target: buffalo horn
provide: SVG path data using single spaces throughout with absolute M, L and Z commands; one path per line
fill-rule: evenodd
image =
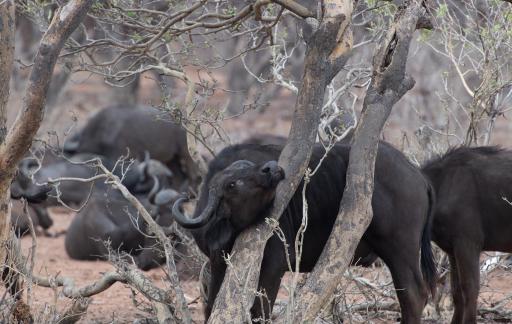
M 152 179 L 154 184 L 150 191 L 148 195 L 148 199 L 150 203 L 153 203 L 155 195 L 159 192 L 160 188 L 160 186 L 159 181 L 157 177 L 153 175 L 154 176 L 151 176 Z
M 207 223 L 217 207 L 218 201 L 219 200 L 214 190 L 210 190 L 208 202 L 206 207 L 198 217 L 194 218 L 190 218 L 184 215 L 180 210 L 181 204 L 189 200 L 186 198 L 181 198 L 177 200 L 174 204 L 172 208 L 172 213 L 177 223 L 179 223 L 183 227 L 189 229 L 195 229 L 199 228 L 203 226 Z
M 165 189 L 161 190 L 155 195 L 153 203 L 158 206 L 163 206 L 168 205 L 172 202 L 173 202 L 178 198 L 183 197 L 178 192 L 172 189 L 168 188 L 169 189 Z
M 31 169 L 38 167 L 38 163 L 36 160 L 32 159 L 25 159 L 27 160 L 23 160 L 20 166 L 20 170 L 22 173 L 23 174 L 27 176 L 30 176 L 31 172 Z
M 142 181 L 144 181 L 150 176 L 149 174 L 149 170 L 150 156 L 148 151 L 145 151 L 144 158 L 144 160 L 140 163 L 138 168 L 140 175 Z

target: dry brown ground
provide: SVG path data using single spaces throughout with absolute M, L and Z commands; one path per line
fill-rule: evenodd
M 38 235 L 34 270 L 35 274 L 46 276 L 66 276 L 74 279 L 77 287 L 87 285 L 100 278 L 103 273 L 115 270 L 110 263 L 103 261 L 79 261 L 70 259 L 65 252 L 64 245 L 65 234 L 61 234 L 56 237 L 49 237 L 42 235 Z M 125 285 L 116 283 L 106 291 L 94 296 L 85 316 L 81 319 L 80 323 L 131 323 L 135 320 L 147 317 L 148 313 L 144 311 L 148 306 L 140 296 L 134 297 L 130 288 Z M 383 301 L 392 300 L 379 296 L 383 292 L 393 295 L 388 271 L 384 268 L 365 269 L 356 267 L 351 270 L 353 276 L 365 278 L 375 284 L 383 286 L 378 292 L 364 288 L 364 293 L 350 281 L 344 281 L 345 292 L 347 301 L 354 304 L 369 301 L 375 299 Z M 69 299 L 62 295 L 60 289 L 55 290 L 33 286 L 29 287 L 31 307 L 38 323 L 45 323 L 54 306 L 58 314 L 62 314 L 71 303 Z M 490 307 L 512 292 L 512 274 L 509 269 L 498 268 L 482 278 L 483 285 L 481 289 L 480 300 L 480 305 Z M 202 305 L 198 299 L 200 295 L 198 282 L 193 280 L 183 281 L 183 286 L 194 320 L 198 323 L 202 323 Z M 60 208 L 56 208 L 51 211 L 55 223 L 50 232 L 55 233 L 61 233 L 65 231 L 72 219 L 73 213 Z M 366 314 L 368 323 L 394 323 L 398 316 L 397 313 L 382 311 L 383 312 Z M 145 273 L 158 287 L 166 287 L 162 280 L 166 277 L 162 269 L 155 269 Z M 32 246 L 32 240 L 28 235 L 21 240 L 23 250 L 27 256 Z M 288 294 L 283 288 L 278 296 L 278 304 L 286 302 Z M 443 321 L 429 321 L 429 323 L 445 323 L 450 315 L 450 311 L 443 313 Z M 479 320 L 479 323 L 495 323 L 491 318 Z M 355 323 L 359 323 L 362 318 L 356 314 L 353 318 Z M 424 312 L 429 318 L 432 314 L 431 309 Z M 512 309 L 512 303 L 508 302 L 504 307 Z M 449 297 L 447 296 L 444 304 L 449 307 Z M 143 304 L 135 306 L 134 301 Z M 290 280 L 288 275 L 283 282 Z
M 77 287 L 88 285 L 101 277 L 103 273 L 115 270 L 112 264 L 105 261 L 79 261 L 70 259 L 65 251 L 64 244 L 65 235 L 61 234 L 56 237 L 49 237 L 41 235 L 37 236 L 36 260 L 33 273 L 44 276 L 54 276 L 58 275 L 73 278 Z M 131 290 L 127 286 L 117 282 L 107 290 L 95 296 L 90 305 L 87 314 L 82 318 L 81 323 L 130 323 L 139 318 L 148 317 L 142 309 L 135 306 Z M 38 322 L 42 323 L 46 321 L 45 311 L 56 305 L 58 313 L 62 313 L 70 304 L 70 300 L 61 294 L 59 289 L 55 290 L 33 286 L 32 295 L 33 310 Z M 187 300 L 191 302 L 190 308 L 195 318 L 201 317 L 203 307 L 196 301 L 199 294 L 197 282 L 193 281 L 187 281 L 183 283 Z M 61 209 L 52 209 L 52 217 L 55 223 L 50 232 L 54 233 L 61 233 L 66 230 L 72 219 L 74 213 Z M 162 281 L 166 274 L 160 269 L 154 269 L 144 274 L 161 287 L 165 286 Z M 23 249 L 27 256 L 32 244 L 32 240 L 28 235 L 21 239 Z M 141 302 L 144 298 L 136 297 L 136 301 Z

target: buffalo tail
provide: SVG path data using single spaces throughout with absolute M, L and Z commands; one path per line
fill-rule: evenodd
M 424 225 L 421 241 L 421 269 L 425 280 L 430 290 L 432 296 L 435 296 L 436 290 L 437 275 L 437 271 L 432 250 L 431 241 L 431 232 L 433 219 L 434 215 L 435 201 L 435 193 L 432 185 L 428 182 L 428 190 L 429 206 L 426 224 Z

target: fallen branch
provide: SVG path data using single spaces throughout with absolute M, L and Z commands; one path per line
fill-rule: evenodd
M 51 288 L 62 287 L 62 294 L 66 297 L 72 299 L 85 299 L 98 294 L 106 290 L 117 282 L 127 284 L 134 288 L 151 301 L 170 306 L 173 305 L 174 301 L 168 292 L 153 285 L 151 280 L 144 276 L 141 271 L 130 265 L 122 264 L 117 266 L 117 271 L 104 273 L 99 279 L 92 283 L 81 287 L 77 287 L 73 279 L 59 275 L 52 277 L 44 277 L 31 274 L 29 269 L 26 266 L 26 260 L 22 253 L 19 242 L 13 234 L 11 239 L 13 243 L 11 251 L 13 264 L 16 270 L 24 276 L 34 284 L 43 287 Z M 74 306 L 79 308 L 79 305 Z M 84 307 L 83 301 L 82 306 Z
M 478 313 L 480 316 L 484 316 L 488 314 L 491 314 L 499 316 L 500 318 L 507 319 L 512 319 L 512 310 L 505 308 L 506 304 L 509 303 L 512 299 L 512 294 L 509 294 L 503 298 L 494 305 L 495 306 L 489 307 L 482 307 L 478 309 Z

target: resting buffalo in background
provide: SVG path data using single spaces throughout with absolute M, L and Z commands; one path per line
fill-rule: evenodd
M 63 177 L 84 178 L 84 179 L 92 177 L 100 172 L 95 167 L 83 164 L 74 164 L 70 162 L 84 162 L 96 158 L 100 158 L 105 167 L 112 170 L 116 162 L 106 158 L 88 153 L 84 154 L 78 154 L 69 158 L 54 157 L 51 162 L 47 164 L 43 162 L 43 166 L 36 172 L 37 165 L 37 161 L 29 158 L 23 160 L 18 167 L 18 173 L 11 186 L 11 190 L 18 196 L 27 198 L 29 202 L 38 202 L 39 206 L 48 207 L 61 205 L 56 197 L 57 195 L 56 189 L 46 183 L 51 179 L 55 179 Z M 63 181 L 59 184 L 60 198 L 66 205 L 77 206 L 82 204 L 88 196 L 90 192 L 99 191 L 104 191 L 107 186 L 103 180 L 99 179 L 92 183 L 88 183 L 73 181 Z M 138 162 L 135 161 L 130 167 L 124 176 L 123 183 L 130 191 L 134 191 L 142 172 L 138 169 Z M 122 176 L 122 172 L 121 167 L 117 167 L 114 171 L 117 176 Z M 33 175 L 34 181 L 30 178 L 33 171 L 36 171 Z
M 20 179 L 24 183 L 29 183 L 31 180 L 18 170 L 18 171 L 11 185 L 10 191 L 13 205 L 12 208 L 11 225 L 14 229 L 15 234 L 19 237 L 29 233 L 30 228 L 28 216 L 31 219 L 35 229 L 39 226 L 45 231 L 53 225 L 53 221 L 49 215 L 45 207 L 40 204 L 47 198 L 48 189 L 42 189 L 37 192 L 26 193 L 20 184 Z M 27 200 L 27 210 L 28 214 L 27 215 L 23 209 L 23 205 L 19 199 L 23 198 Z
M 422 311 L 428 296 L 428 289 L 434 290 L 436 273 L 431 248 L 429 231 L 433 193 L 427 180 L 401 153 L 386 143 L 380 143 L 376 162 L 375 185 L 372 203 L 374 216 L 357 249 L 354 264 L 362 259 L 369 264 L 378 254 L 390 269 L 397 292 L 402 312 L 402 323 L 419 323 Z M 222 255 L 231 251 L 235 239 L 240 232 L 254 224 L 263 221 L 273 203 L 276 187 L 285 175 L 276 162 L 283 146 L 267 146 L 243 144 L 224 149 L 211 163 L 192 219 L 188 219 L 180 210 L 183 199 L 178 199 L 173 207 L 173 213 L 177 222 L 190 230 L 200 248 L 210 258 L 212 278 L 208 290 L 209 295 L 205 313 L 208 318 L 225 273 L 226 266 Z M 313 269 L 330 233 L 337 214 L 345 185 L 350 146 L 338 144 L 332 150 L 310 182 L 306 191 L 308 202 L 309 220 L 304 242 L 300 271 L 308 272 Z M 283 243 L 274 235 L 266 244 L 258 287 L 266 292 L 269 301 L 262 310 L 259 302 L 255 302 L 252 311 L 253 319 L 264 316 L 268 319 L 277 294 L 282 276 L 288 269 Z M 288 243 L 292 246 L 302 219 L 302 183 L 279 221 Z M 321 145 L 315 145 L 309 166 L 314 169 L 325 152 Z M 289 252 L 293 268 L 296 260 L 292 247 Z
M 57 198 L 57 192 L 55 188 L 47 184 L 49 180 L 63 177 L 78 178 L 89 178 L 102 172 L 92 165 L 76 164 L 69 162 L 84 162 L 96 158 L 100 158 L 104 166 L 112 171 L 122 179 L 123 183 L 131 193 L 147 192 L 150 188 L 146 179 L 152 174 L 161 172 L 162 187 L 169 187 L 174 174 L 164 166 L 158 167 L 159 162 L 148 158 L 142 162 L 135 161 L 131 163 L 127 162 L 123 165 L 119 164 L 114 168 L 115 161 L 88 153 L 84 153 L 67 158 L 52 156 L 46 156 L 40 169 L 36 170 L 39 164 L 33 159 L 27 158 L 20 163 L 18 172 L 11 186 L 11 196 L 16 199 L 23 197 L 28 200 L 29 208 L 33 210 L 30 214 L 34 223 L 46 230 L 54 223 L 48 214 L 46 207 L 61 206 L 61 202 Z M 78 207 L 85 203 L 88 197 L 95 194 L 103 195 L 109 187 L 103 179 L 99 179 L 91 183 L 87 183 L 75 181 L 61 181 L 59 185 L 60 199 L 67 206 Z M 17 233 L 22 234 L 28 231 L 28 219 L 21 212 L 14 223 Z M 34 171 L 33 177 L 34 181 L 30 177 Z
M 108 255 L 108 249 L 104 241 L 110 241 L 111 249 L 132 254 L 138 267 L 145 271 L 158 266 L 166 260 L 159 250 L 155 240 L 145 234 L 145 222 L 135 209 L 117 190 L 111 189 L 101 192 L 95 192 L 90 198 L 87 204 L 74 218 L 66 234 L 65 247 L 68 254 L 72 259 L 85 260 L 105 259 Z M 168 178 L 170 171 L 164 166 L 154 160 L 148 168 L 154 170 L 149 170 L 143 180 L 145 182 L 139 186 L 150 189 L 146 192 L 137 192 L 136 197 L 155 218 L 156 222 L 161 226 L 169 226 L 172 222 L 172 216 L 168 213 L 159 216 L 153 201 L 156 194 L 163 188 L 171 197 L 168 203 L 170 207 L 179 194 L 175 191 L 164 187 L 168 186 Z
M 53 220 L 49 217 L 48 213 L 45 208 L 41 208 L 41 207 L 30 204 L 27 207 L 27 214 L 23 209 L 23 204 L 18 200 L 12 200 L 11 224 L 14 229 L 16 236 L 20 237 L 24 235 L 29 233 L 30 229 L 29 220 L 28 218 L 29 216 L 36 231 L 39 226 L 45 231 L 53 225 Z
M 451 268 L 451 280 L 454 305 L 453 324 L 464 323 L 476 323 L 477 301 L 479 289 L 479 258 L 481 251 L 493 251 L 512 252 L 512 207 L 505 199 L 512 202 L 512 152 L 494 147 L 462 147 L 449 150 L 444 156 L 426 163 L 422 171 L 427 175 L 434 187 L 437 195 L 432 237 L 435 243 L 448 254 Z
M 129 149 L 130 156 L 142 160 L 147 152 L 154 159 L 163 163 L 175 173 L 174 186 L 178 188 L 186 188 L 187 179 L 194 188 L 198 185 L 200 181 L 196 167 L 188 152 L 186 134 L 181 126 L 163 119 L 166 115 L 157 109 L 149 106 L 133 106 L 129 107 L 117 106 L 111 106 L 101 110 L 88 120 L 84 128 L 66 141 L 64 145 L 64 152 L 68 154 L 85 153 L 92 153 L 104 156 L 115 161 L 122 155 L 126 155 Z

